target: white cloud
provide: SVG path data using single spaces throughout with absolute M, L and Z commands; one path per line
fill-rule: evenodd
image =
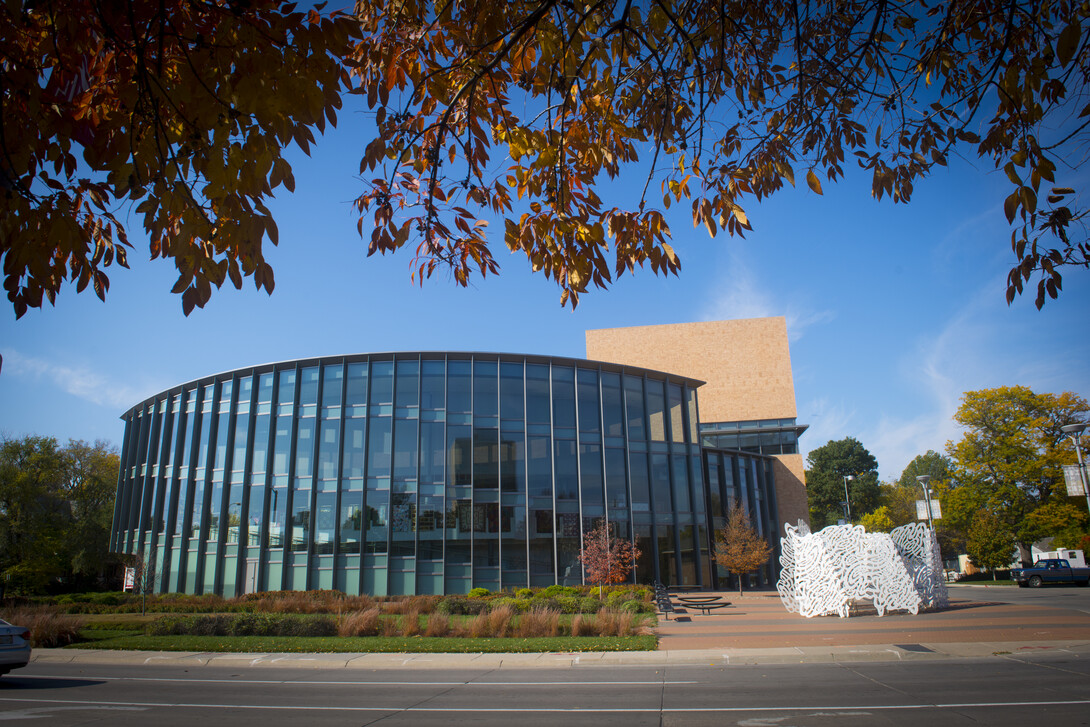
M 807 306 L 801 306 L 794 302 L 781 300 L 769 290 L 763 287 L 759 279 L 735 250 L 728 255 L 728 269 L 719 277 L 724 281 L 707 304 L 701 316 L 703 320 L 722 320 L 785 316 L 789 338 L 792 343 L 801 338 L 806 330 L 814 325 L 830 321 L 835 317 L 830 310 L 812 310 Z
M 1065 344 L 1054 340 L 1055 334 L 1042 313 L 1033 310 L 1028 301 L 1017 301 L 1012 308 L 1006 305 L 1001 294 L 1003 279 L 995 278 L 983 285 L 967 303 L 953 314 L 937 334 L 920 339 L 904 353 L 897 367 L 896 377 L 906 383 L 916 398 L 915 413 L 905 416 L 882 412 L 868 436 L 868 446 L 879 461 L 883 478 L 896 479 L 912 459 L 930 449 L 942 453 L 948 441 L 957 441 L 961 436 L 961 429 L 953 419 L 964 392 L 1009 385 L 1026 385 L 1037 391 L 1084 391 L 1089 380 L 1084 362 L 1087 344 L 1072 340 Z M 1053 353 L 1042 357 L 1042 349 L 1054 349 Z
M 122 382 L 103 375 L 81 365 L 67 365 L 24 355 L 10 349 L 3 349 L 2 376 L 35 381 L 46 381 L 62 391 L 100 406 L 106 406 L 116 409 L 127 409 L 165 387 L 147 381 L 139 382 Z

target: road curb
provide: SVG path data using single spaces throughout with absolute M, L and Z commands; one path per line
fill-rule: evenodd
M 120 651 L 85 649 L 35 649 L 31 663 L 63 663 L 109 665 L 158 665 L 236 668 L 354 669 L 369 670 L 439 668 L 541 668 L 607 666 L 677 666 L 686 665 L 719 666 L 804 663 L 893 662 L 954 659 L 974 659 L 1048 653 L 1067 653 L 1081 656 L 1090 655 L 1090 641 L 1068 641 L 1028 642 L 974 642 L 898 645 L 892 644 L 825 647 L 788 647 L 761 649 L 714 649 L 629 652 L 433 654 L 427 653 L 320 653 L 314 654 Z

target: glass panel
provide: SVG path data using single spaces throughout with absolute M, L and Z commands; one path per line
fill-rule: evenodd
M 387 553 L 389 498 L 389 490 L 368 490 L 366 494 L 366 520 L 367 526 L 365 538 L 365 553 Z
M 420 365 L 418 361 L 412 360 L 402 360 L 396 362 L 396 407 L 403 407 L 417 406 L 419 402 L 418 390 Z
M 663 391 L 663 383 L 658 381 L 648 380 L 646 384 L 647 406 L 647 413 L 649 422 L 650 436 L 651 441 L 665 441 L 666 430 Z
M 443 409 L 445 404 L 445 363 L 441 361 L 422 361 L 421 384 L 421 397 L 420 406 L 424 409 Z
M 253 438 L 253 451 L 251 467 L 251 472 L 258 473 L 265 473 L 267 465 L 270 423 L 270 414 L 261 414 L 256 417 Z
M 393 404 L 393 361 L 379 361 L 372 362 L 370 374 L 371 386 L 369 403 L 372 405 Z
M 467 486 L 472 484 L 472 456 L 471 427 L 449 425 L 447 429 L 447 484 L 453 486 Z
M 344 462 L 344 477 L 349 478 L 364 477 L 365 447 L 364 441 L 366 424 L 366 419 L 350 419 L 345 421 Z
M 388 417 L 371 417 L 370 422 L 370 428 L 368 450 L 368 477 L 390 476 L 392 445 L 392 420 Z
M 490 361 L 475 361 L 474 366 L 473 413 L 475 417 L 493 417 L 498 416 L 498 367 L 496 362 Z
M 343 553 L 360 552 L 360 538 L 362 531 L 362 492 L 355 492 L 344 492 L 341 499 L 339 539 L 338 550 Z
M 621 398 L 620 378 L 616 373 L 602 372 L 602 397 L 603 431 L 607 437 L 623 437 L 623 412 Z
M 672 458 L 673 472 L 673 492 L 674 496 L 675 510 L 682 512 L 688 512 L 692 509 L 689 484 L 687 458 L 681 455 L 674 455 Z
M 345 404 L 346 408 L 365 405 L 367 401 L 367 380 L 368 372 L 366 362 L 348 364 L 345 397 Z
M 421 483 L 440 483 L 444 482 L 445 439 L 444 424 L 440 422 L 421 422 L 420 427 L 420 439 L 421 437 L 419 479 Z
M 551 406 L 548 367 L 543 365 L 533 364 L 526 364 L 526 419 L 528 423 L 549 424 L 551 420 L 550 416 Z
M 579 444 L 580 458 L 580 485 L 583 517 L 604 515 L 605 501 L 601 449 L 599 445 L 585 444 Z
M 267 532 L 267 543 L 269 548 L 278 548 L 283 547 L 286 521 L 287 497 L 287 489 L 282 487 L 272 489 Z
M 628 433 L 629 439 L 641 441 L 647 439 L 645 424 L 645 410 L 643 396 L 643 379 L 625 376 L 624 379 L 625 401 L 627 412 Z
M 553 383 L 553 427 L 575 428 L 576 424 L 574 393 L 574 373 L 571 367 L 554 367 L 552 371 Z
M 634 512 L 650 512 L 651 508 L 650 487 L 650 482 L 647 459 L 647 454 L 642 452 L 631 452 L 630 459 L 631 490 Z
M 699 441 L 698 430 L 697 391 L 694 389 L 686 387 L 685 393 L 687 398 L 688 406 L 689 441 L 694 443 Z
M 306 551 L 309 541 L 311 515 L 310 494 L 307 490 L 294 493 L 292 507 L 291 530 L 291 551 Z
M 403 479 L 408 478 L 414 480 L 417 476 L 417 453 L 418 449 L 417 436 L 418 420 L 397 420 L 395 424 L 394 450 L 394 468 L 393 477 Z
M 257 401 L 260 403 L 271 402 L 273 390 L 272 388 L 273 382 L 273 373 L 260 374 L 259 379 Z
M 582 571 L 578 558 L 580 550 L 580 516 L 576 513 L 556 513 L 557 525 L 556 537 L 558 568 L 558 581 L 561 585 L 572 586 L 580 585 L 582 581 Z
M 681 443 L 685 441 L 685 432 L 683 412 L 683 404 L 681 387 L 676 384 L 669 384 L 667 387 L 670 417 L 670 423 L 671 441 Z
M 528 441 L 528 480 L 529 496 L 534 497 L 546 497 L 551 500 L 553 494 L 551 454 L 551 441 L 549 437 L 539 437 L 529 436 Z
M 315 442 L 314 436 L 315 432 L 315 418 L 304 418 L 297 421 L 296 458 L 296 465 L 295 474 L 296 478 L 307 478 L 313 475 L 313 462 Z
M 504 419 L 523 419 L 524 415 L 523 397 L 524 393 L 522 364 L 512 363 L 501 363 L 500 368 L 500 416 Z
M 578 501 L 578 478 L 576 442 L 572 440 L 556 440 L 555 445 L 555 469 L 556 475 L 555 482 L 556 498 L 558 502 L 563 500 Z
M 341 403 L 341 391 L 343 375 L 343 367 L 340 363 L 332 365 L 326 365 L 323 370 L 322 405 L 323 409 L 328 409 L 334 407 L 339 407 Z
M 578 414 L 580 431 L 587 432 L 599 431 L 600 427 L 598 384 L 598 377 L 597 372 L 584 369 L 577 369 Z
M 654 499 L 654 512 L 659 513 L 672 513 L 673 509 L 670 491 L 670 477 L 668 456 L 664 454 L 651 454 L 651 480 Z
M 605 470 L 607 505 L 611 509 L 627 509 L 628 503 L 625 473 L 625 454 L 623 449 L 615 448 L 607 448 L 605 456 Z
M 391 555 L 400 556 L 416 556 L 415 536 L 417 525 L 416 493 L 392 493 L 391 498 Z
M 525 452 L 522 432 L 504 432 L 500 444 L 500 459 L 502 488 L 504 492 L 524 492 L 526 483 L 525 474 Z
M 679 575 L 676 560 L 676 546 L 674 540 L 674 526 L 658 523 L 656 527 L 658 559 L 659 563 L 659 577 L 662 583 L 667 586 L 679 584 Z
M 499 433 L 497 429 L 489 428 L 476 428 L 474 432 L 474 447 L 473 480 L 475 489 L 496 489 L 499 485 Z
M 339 438 L 339 420 L 322 420 L 321 425 L 321 438 L 319 446 L 318 465 L 318 479 L 334 479 L 338 478 Z
M 331 554 L 333 550 L 333 543 L 336 531 L 337 517 L 336 492 L 324 492 L 316 495 L 315 527 L 312 553 L 321 554 Z
M 301 407 L 307 405 L 312 405 L 317 403 L 318 378 L 318 371 L 317 367 L 308 367 L 300 370 L 300 383 L 299 404 Z
M 449 361 L 448 366 L 447 389 L 447 411 L 452 412 L 469 412 L 471 404 L 471 388 L 470 361 Z

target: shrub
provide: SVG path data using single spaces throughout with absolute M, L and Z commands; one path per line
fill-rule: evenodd
M 389 617 L 380 619 L 380 632 L 382 636 L 391 637 L 400 635 L 401 627 L 400 618 L 394 618 Z
M 373 636 L 378 635 L 380 615 L 380 610 L 373 606 L 367 609 L 344 614 L 338 621 L 337 635 L 344 637 Z
M 626 636 L 631 635 L 637 622 L 633 613 L 620 611 L 603 610 L 598 613 L 596 620 L 598 634 L 602 636 Z
M 280 614 L 236 615 L 214 614 L 210 615 L 172 616 L 163 617 L 147 625 L 144 632 L 151 635 L 239 636 L 246 635 L 277 636 L 332 636 L 338 633 L 336 621 L 328 615 L 308 616 Z
M 583 597 L 578 599 L 578 609 L 580 613 L 591 614 L 597 613 L 603 606 L 602 601 L 592 597 Z
M 529 600 L 506 597 L 501 597 L 489 601 L 490 610 L 494 611 L 501 608 L 509 608 L 518 613 L 523 613 L 529 610 L 531 603 Z
M 5 610 L 0 616 L 10 623 L 27 629 L 30 633 L 30 643 L 33 648 L 53 648 L 67 645 L 78 640 L 78 632 L 84 624 L 82 619 L 66 614 L 59 613 L 55 608 L 47 606 L 37 606 Z
M 528 588 L 519 588 L 515 593 L 516 598 L 521 599 L 529 599 L 533 597 L 534 593 L 532 589 Z
M 488 609 L 488 605 L 485 601 L 477 599 L 469 599 L 459 596 L 447 596 L 442 599 L 436 607 L 435 611 L 448 615 L 472 615 L 479 614 Z
M 570 631 L 571 635 L 576 637 L 597 635 L 596 624 L 596 619 L 592 617 L 587 617 L 582 614 L 577 614 L 571 619 L 570 626 Z
M 558 636 L 560 632 L 559 622 L 561 613 L 555 609 L 541 609 L 535 608 L 522 615 L 519 619 L 514 635 L 522 638 Z
M 449 616 L 439 613 L 433 613 L 429 615 L 425 628 L 424 635 L 431 637 L 445 637 L 451 632 Z
M 407 610 L 400 618 L 401 635 L 407 637 L 419 635 L 421 633 L 420 622 L 420 612 L 417 610 Z
M 558 595 L 555 599 L 560 606 L 560 610 L 566 614 L 574 614 L 580 612 L 580 598 L 572 595 Z
M 630 600 L 620 604 L 619 611 L 635 614 L 650 614 L 655 612 L 655 606 L 649 602 L 638 600 Z
M 511 628 L 511 623 L 515 613 L 514 609 L 509 606 L 500 606 L 502 607 L 492 609 L 488 614 L 489 636 L 498 638 L 507 636 Z
M 492 594 L 489 589 L 481 587 L 477 587 L 472 589 L 468 594 L 468 598 L 473 599 L 482 599 Z
M 382 606 L 385 613 L 394 614 L 406 614 L 411 611 L 415 611 L 419 614 L 430 614 L 435 610 L 442 597 L 433 595 L 417 595 L 413 596 L 402 597 L 383 602 Z
M 579 590 L 574 587 L 558 585 L 554 584 L 547 587 L 540 592 L 539 596 L 546 598 L 552 598 L 560 596 L 579 596 Z

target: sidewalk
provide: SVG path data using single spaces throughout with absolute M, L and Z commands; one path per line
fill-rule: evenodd
M 32 656 L 33 662 L 114 665 L 168 664 L 177 666 L 381 669 L 611 666 L 628 665 L 662 666 L 693 664 L 714 665 L 922 660 L 1000 656 L 1051 651 L 1090 655 L 1090 613 L 1057 607 L 1015 605 L 959 598 L 956 588 L 950 588 L 950 607 L 942 611 L 918 614 L 857 615 L 844 619 L 834 616 L 808 619 L 786 611 L 775 592 L 751 593 L 739 598 L 737 593 L 720 593 L 733 606 L 707 614 L 682 612 L 658 623 L 659 651 L 522 654 L 230 654 L 179 652 L 133 652 L 86 649 L 37 649 Z

